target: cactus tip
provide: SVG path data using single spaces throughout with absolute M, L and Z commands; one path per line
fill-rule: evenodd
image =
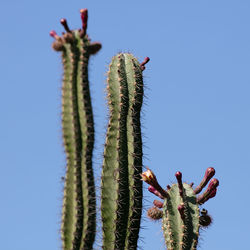
M 142 71 L 145 70 L 145 64 L 147 64 L 149 62 L 150 58 L 149 57 L 145 57 L 144 61 L 140 64 L 140 67 Z
M 67 23 L 67 20 L 64 18 L 63 17 L 60 21 L 60 22 L 64 28 L 66 32 L 71 32 L 71 29 L 70 31 L 69 27 Z
M 182 183 L 182 173 L 179 171 L 177 171 L 175 175 L 178 182 L 178 183 Z
M 152 193 L 162 199 L 164 199 L 164 198 L 159 191 L 157 191 L 154 187 L 150 185 L 148 188 L 148 191 Z
M 206 186 L 209 181 L 215 174 L 215 169 L 213 167 L 209 167 L 209 169 L 208 167 L 203 178 L 200 184 L 196 187 L 194 191 L 196 195 L 197 194 L 200 193 L 205 186 Z
M 158 182 L 156 177 L 153 172 L 149 169 L 146 170 L 148 171 L 146 171 L 141 174 L 140 174 L 142 178 L 143 181 L 150 185 L 157 191 L 158 191 L 159 194 L 160 192 L 160 196 L 154 192 L 153 193 L 159 197 L 161 198 L 162 195 L 162 197 L 167 197 L 168 195 L 166 191 L 162 188 Z
M 84 32 L 85 35 L 86 33 L 87 25 L 88 15 L 88 11 L 85 7 L 85 9 L 82 9 L 80 10 L 82 23 L 82 28 Z
M 153 183 L 157 182 L 156 176 L 154 174 L 150 169 L 146 169 L 148 170 L 146 171 L 141 174 L 140 174 L 142 178 L 142 180 L 149 184 L 150 185 L 152 185 L 154 187 L 152 184 L 155 184 Z
M 219 186 L 219 182 L 218 179 L 215 178 L 211 180 L 208 186 L 209 191 L 210 190 L 215 189 Z
M 209 169 L 208 167 L 205 173 L 205 178 L 207 178 L 211 179 L 215 174 L 215 169 L 213 167 L 209 167 Z
M 51 33 L 49 33 L 51 37 L 52 37 L 56 39 L 58 38 L 58 37 L 57 33 L 53 30 L 51 31 L 49 32 Z
M 183 190 L 182 177 L 182 173 L 179 171 L 177 171 L 175 175 L 176 178 L 178 183 L 179 192 L 181 197 L 183 197 Z
M 207 189 L 202 195 L 198 196 L 197 201 L 200 204 L 202 204 L 209 200 L 211 198 L 215 197 L 217 190 L 218 185 L 219 187 L 219 183 L 218 179 L 215 179 L 215 178 L 211 180 L 209 184 Z

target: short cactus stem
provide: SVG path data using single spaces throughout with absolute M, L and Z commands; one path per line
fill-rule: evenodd
M 52 30 L 51 32 L 50 30 L 50 36 L 56 39 L 57 39 L 61 38 L 57 35 L 56 31 Z
M 211 178 L 215 175 L 215 169 L 211 167 L 207 168 L 207 169 L 203 178 L 200 184 L 196 187 L 194 191 L 196 193 L 194 194 L 199 194 L 202 190 L 207 184 Z
M 163 190 L 168 194 L 164 196 L 164 203 L 154 199 L 154 207 L 148 210 L 148 216 L 154 219 L 155 215 L 159 213 L 159 210 L 163 212 L 162 217 L 162 227 L 166 245 L 167 245 L 167 249 L 178 250 L 184 250 L 197 249 L 198 240 L 200 227 L 206 227 L 210 225 L 212 220 L 205 209 L 202 210 L 200 215 L 199 206 L 211 198 L 215 196 L 219 182 L 217 179 L 212 179 L 209 184 L 207 190 L 201 195 L 197 197 L 195 192 L 192 187 L 192 183 L 188 184 L 182 182 L 182 173 L 178 171 L 175 175 L 178 183 L 171 186 L 167 185 L 167 190 Z M 142 174 L 142 180 L 151 185 L 148 190 L 158 196 L 156 192 L 158 185 L 160 186 L 155 176 L 151 170 L 149 170 Z M 207 170 L 205 175 L 206 179 L 203 178 L 202 187 L 208 182 L 207 179 L 211 179 L 215 171 L 211 168 Z

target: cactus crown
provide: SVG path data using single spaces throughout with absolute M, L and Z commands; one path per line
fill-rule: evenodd
M 156 177 L 153 172 L 149 169 L 141 175 L 143 180 L 150 185 L 148 190 L 165 201 L 154 200 L 154 206 L 148 210 L 148 215 L 150 218 L 155 220 L 162 219 L 162 227 L 167 248 L 171 250 L 193 250 L 197 248 L 199 232 L 200 227 L 205 227 L 210 225 L 211 221 L 211 217 L 207 214 L 207 210 L 203 209 L 200 213 L 199 205 L 201 205 L 216 195 L 217 189 L 219 182 L 217 179 L 212 179 L 209 184 L 205 192 L 201 195 L 197 196 L 207 184 L 212 177 L 214 176 L 215 172 L 214 168 L 210 167 L 206 171 L 205 175 L 200 184 L 194 189 L 192 188 L 194 183 L 188 184 L 182 182 L 182 172 L 176 172 L 177 185 L 176 183 L 171 186 L 167 185 L 167 190 L 163 189 L 158 182 Z

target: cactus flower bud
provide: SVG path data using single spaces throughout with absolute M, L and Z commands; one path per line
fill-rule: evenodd
M 142 180 L 146 182 L 148 184 L 154 187 L 155 184 L 158 183 L 156 177 L 153 172 L 149 169 L 148 170 L 144 172 L 141 174 Z
M 152 193 L 162 199 L 164 199 L 164 198 L 160 193 L 160 192 L 156 190 L 153 186 L 149 186 L 148 189 L 148 191 Z
M 71 29 L 70 31 L 69 27 L 67 23 L 67 20 L 64 18 L 60 20 L 60 22 L 63 26 L 66 32 L 71 32 Z
M 177 208 L 180 214 L 182 220 L 186 219 L 185 218 L 185 213 L 184 215 L 185 207 L 183 203 L 179 205 L 178 208 Z
M 149 169 L 146 170 L 148 171 L 146 171 L 141 174 L 142 180 L 146 182 L 148 184 L 152 186 L 155 190 L 151 189 L 153 188 L 150 188 L 151 191 L 158 196 L 161 198 L 162 195 L 162 197 L 166 197 L 165 198 L 169 195 L 167 193 L 159 184 L 156 177 L 153 172 Z M 156 194 L 155 189 L 156 191 L 158 191 L 159 192 L 161 196 L 159 196 L 160 195 Z
M 154 200 L 153 203 L 157 208 L 162 208 L 163 206 L 163 202 L 162 202 L 158 200 Z
M 82 23 L 82 28 L 84 31 L 85 32 L 86 32 L 87 26 L 88 14 L 88 10 L 86 9 L 82 9 L 80 10 Z
M 217 187 L 219 186 L 219 181 L 215 178 L 211 180 L 209 184 L 207 189 L 206 190 L 202 195 L 198 196 L 197 201 L 200 204 L 202 204 L 209 200 L 209 199 L 214 197 L 215 196 L 217 191 Z
M 175 176 L 177 180 L 179 189 L 180 196 L 183 197 L 183 189 L 182 178 L 182 174 L 179 170 L 178 172 L 176 172 Z
M 219 182 L 217 178 L 216 180 L 215 178 L 211 180 L 208 186 L 208 190 L 212 190 L 215 189 L 219 186 Z
M 215 169 L 213 167 L 209 167 L 209 169 L 208 167 L 203 178 L 201 182 L 196 188 L 194 191 L 196 195 L 197 194 L 200 193 L 205 186 L 206 186 L 209 181 L 215 174 Z

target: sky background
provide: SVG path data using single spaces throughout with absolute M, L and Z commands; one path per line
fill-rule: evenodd
M 52 39 L 48 32 L 53 29 L 60 34 L 63 30 L 59 22 L 60 18 L 67 18 L 70 28 L 80 28 L 81 24 L 79 13 L 80 8 L 89 8 L 88 33 L 93 41 L 100 41 L 103 45 L 102 50 L 90 60 L 90 79 L 96 125 L 95 164 L 96 181 L 99 185 L 104 141 L 108 114 L 105 102 L 105 74 L 111 57 L 119 52 L 132 52 L 141 62 L 147 55 L 151 59 L 144 72 L 146 97 L 143 109 L 144 159 L 144 166 L 149 166 L 156 174 L 160 183 L 164 186 L 175 181 L 174 175 L 177 170 L 182 171 L 184 181 L 199 183 L 207 167 L 212 166 L 216 169 L 216 176 L 220 181 L 217 196 L 204 205 L 213 218 L 213 225 L 201 233 L 200 250 L 228 250 L 245 249 L 249 248 L 250 220 L 249 213 L 250 135 L 250 2 L 246 0 L 235 1 L 227 0 L 186 0 L 172 1 L 168 0 L 148 1 L 137 0 L 117 1 L 113 0 L 101 1 L 61 1 L 1 0 L 0 5 L 0 56 L 1 87 L 0 96 L 0 170 L 0 237 L 2 250 L 51 250 L 60 249 L 60 219 L 63 184 L 61 180 L 65 169 L 65 158 L 62 142 L 60 117 L 61 109 L 61 88 L 62 70 L 60 54 L 55 52 L 51 48 Z M 144 212 L 140 244 L 142 250 L 165 249 L 160 223 L 151 222 Z M 147 192 L 145 184 L 144 211 L 151 206 L 154 197 Z M 100 249 L 100 226 L 96 249 Z

